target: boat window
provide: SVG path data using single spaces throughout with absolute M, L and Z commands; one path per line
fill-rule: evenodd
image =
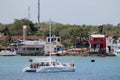
M 66 64 L 62 64 L 64 66 L 68 66 Z
M 34 69 L 39 67 L 39 64 L 37 63 L 32 63 L 34 64 L 30 64 L 30 68 L 34 68 Z
M 40 66 L 48 66 L 51 65 L 47 62 L 41 62 Z
M 39 65 L 44 66 L 44 62 L 40 62 L 42 63 Z
M 58 64 L 60 63 L 56 62 L 57 65 L 60 65 Z
M 52 62 L 52 64 L 53 66 L 60 65 L 59 62 Z
M 50 65 L 47 61 L 45 65 L 48 66 Z

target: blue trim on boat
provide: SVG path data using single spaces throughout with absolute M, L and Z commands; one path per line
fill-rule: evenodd
M 36 72 L 36 70 L 27 70 L 24 72 Z

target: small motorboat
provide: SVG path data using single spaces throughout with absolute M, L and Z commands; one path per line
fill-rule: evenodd
M 74 64 L 73 63 L 67 64 L 68 63 L 64 64 L 60 62 L 56 59 L 46 58 L 41 58 L 43 59 L 40 58 L 38 59 L 31 59 L 29 60 L 30 64 L 26 66 L 23 70 L 23 72 L 74 72 L 75 70 Z
M 120 56 L 120 46 L 115 46 L 114 49 L 113 54 L 117 55 L 115 56 Z
M 0 56 L 15 56 L 16 55 L 16 51 L 5 50 L 1 50 L 3 51 L 0 51 Z

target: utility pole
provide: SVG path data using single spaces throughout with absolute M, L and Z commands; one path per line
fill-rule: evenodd
M 38 25 L 40 22 L 40 0 L 38 0 Z
M 30 21 L 30 6 L 28 6 L 28 18 Z

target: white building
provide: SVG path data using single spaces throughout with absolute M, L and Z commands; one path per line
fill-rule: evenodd
M 21 45 L 23 46 L 18 46 L 18 50 L 17 53 L 22 55 L 23 54 L 29 55 L 36 54 L 41 55 L 39 54 L 44 54 L 44 47 L 46 44 L 46 42 L 42 40 L 38 41 L 27 41 L 21 42 Z
M 119 39 L 115 41 L 115 42 L 114 44 L 114 39 L 112 37 L 108 37 L 107 39 L 106 37 L 106 43 L 107 53 L 113 52 L 111 53 L 113 53 L 116 48 L 120 48 L 120 37 Z
M 62 51 L 64 46 L 61 44 L 61 38 L 59 37 L 52 36 L 51 39 L 51 44 L 50 41 L 50 37 L 46 37 L 46 41 L 45 50 L 45 54 L 47 54 L 51 52 L 53 54 L 54 54 L 59 51 Z
M 50 37 L 46 37 L 46 41 L 41 40 L 37 41 L 25 41 L 21 42 L 22 46 L 19 46 L 18 53 L 23 54 L 35 54 L 33 53 L 42 54 L 40 53 L 45 54 L 43 53 L 47 54 L 51 52 L 53 54 L 54 54 L 59 51 L 62 51 L 64 46 L 61 44 L 61 38 L 59 37 L 51 37 L 51 44 L 50 41 Z

